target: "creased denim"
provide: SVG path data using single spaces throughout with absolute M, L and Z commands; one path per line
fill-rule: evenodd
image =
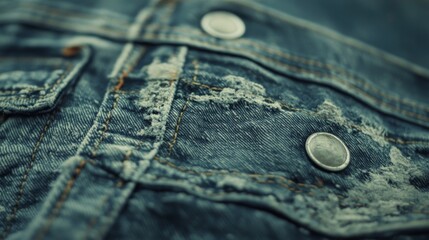
M 0 238 L 10 239 L 302 239 L 387 237 L 425 239 L 429 232 L 429 71 L 390 45 L 383 51 L 377 48 L 381 41 L 363 37 L 352 31 L 347 37 L 343 28 L 309 21 L 315 20 L 295 9 L 290 16 L 283 1 L 197 0 L 121 1 L 20 1 L 0 1 Z M 340 138 L 350 150 L 350 165 L 342 171 L 330 172 L 319 168 L 310 161 L 304 145 L 307 137 L 316 132 L 328 132 Z M 220 10 L 234 13 L 246 24 L 246 32 L 241 38 L 230 40 L 215 38 L 201 29 L 200 22 L 203 14 Z

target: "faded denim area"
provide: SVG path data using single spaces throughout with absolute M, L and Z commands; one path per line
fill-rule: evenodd
M 288 14 L 282 1 L 196 1 L 159 0 L 127 2 L 109 1 L 0 1 L 0 239 L 303 239 L 366 238 L 427 239 L 429 228 L 429 75 L 426 69 L 395 56 L 400 55 L 420 63 L 423 54 L 413 59 L 392 42 L 386 47 L 391 53 L 381 51 L 356 39 L 379 47 L 380 41 L 366 33 L 362 35 L 326 21 L 324 25 L 350 35 L 346 36 L 306 20 L 324 19 L 323 14 L 310 17 L 296 7 Z M 306 154 L 305 145 L 307 138 L 315 132 L 328 132 L 342 140 L 350 151 L 350 165 L 342 171 L 330 172 L 317 167 Z M 200 20 L 206 13 L 220 10 L 233 13 L 245 22 L 246 32 L 241 38 L 223 41 L 206 33 L 200 27 Z

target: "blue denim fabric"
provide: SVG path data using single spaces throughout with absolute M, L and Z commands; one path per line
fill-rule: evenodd
M 305 13 L 306 4 L 300 5 L 294 1 L 188 0 L 184 1 L 161 0 L 157 1 L 1 1 L 0 7 L 0 239 L 301 239 L 393 237 L 399 239 L 426 239 L 429 235 L 429 71 L 411 62 L 421 63 L 429 56 L 423 51 L 408 55 L 392 39 L 383 52 L 371 45 L 381 48 L 383 32 L 347 32 L 345 25 L 322 22 L 323 26 L 307 20 L 324 19 L 322 14 Z M 339 172 L 325 171 L 312 163 L 304 150 L 306 138 L 316 132 L 330 132 L 344 141 L 350 152 L 350 166 Z M 231 41 L 215 38 L 201 30 L 200 23 L 203 14 L 218 10 L 232 12 L 241 18 L 247 27 L 243 37 Z M 339 5 L 343 10 L 353 12 L 353 7 Z M 414 32 L 403 25 L 400 31 Z M 429 40 L 429 32 L 419 34 Z M 422 9 L 418 3 L 409 9 Z M 289 15 L 286 6 L 294 6 Z

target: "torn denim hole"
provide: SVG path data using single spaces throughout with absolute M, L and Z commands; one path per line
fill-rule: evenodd
M 206 102 L 210 101 L 212 102 L 224 104 L 226 106 L 235 103 L 239 101 L 245 101 L 249 103 L 255 104 L 268 107 L 273 109 L 280 110 L 282 107 L 279 102 L 274 102 L 270 100 L 266 97 L 266 92 L 265 88 L 261 85 L 245 79 L 243 77 L 231 75 L 226 75 L 222 79 L 227 86 L 220 91 L 210 90 L 209 95 L 201 95 L 191 94 L 190 96 L 191 100 L 198 102 Z

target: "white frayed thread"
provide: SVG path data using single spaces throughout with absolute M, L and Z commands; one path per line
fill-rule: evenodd
M 400 211 L 405 208 L 408 213 L 425 212 L 429 206 L 427 201 L 429 194 L 418 190 L 410 182 L 411 176 L 420 176 L 424 173 L 406 157 L 401 152 L 397 147 L 391 147 L 389 155 L 391 161 L 389 165 L 381 167 L 370 172 L 368 180 L 357 179 L 354 175 L 347 180 L 356 184 L 343 195 L 346 197 L 341 200 L 335 195 L 331 194 L 325 199 L 315 199 L 309 196 L 295 196 L 295 212 L 300 215 L 303 222 L 311 222 L 315 220 L 318 222 L 323 222 L 324 227 L 331 228 L 335 228 L 340 232 L 353 232 L 365 229 L 373 229 L 391 223 L 408 223 L 408 215 Z M 310 212 L 314 212 L 313 216 Z
M 379 127 L 371 126 L 367 120 L 363 119 L 361 125 L 357 125 L 352 122 L 344 117 L 341 109 L 332 102 L 326 99 L 322 104 L 319 105 L 316 111 L 316 115 L 320 117 L 336 123 L 345 127 L 350 130 L 356 128 L 366 135 L 370 136 L 372 139 L 382 146 L 389 144 L 385 139 L 385 130 Z
M 155 137 L 155 141 L 152 145 L 152 149 L 148 154 L 152 156 L 157 151 L 165 131 L 165 127 L 169 111 L 171 107 L 177 83 L 178 76 L 180 75 L 184 62 L 187 50 L 187 48 L 181 47 L 176 55 L 170 57 L 166 62 L 162 62 L 157 58 L 154 59 L 152 63 L 142 69 L 143 72 L 146 72 L 147 76 L 146 80 L 147 84 L 140 92 L 140 98 L 137 104 L 145 110 L 144 119 L 151 123 L 139 132 L 140 135 Z
M 235 103 L 239 101 L 245 101 L 249 103 L 266 106 L 270 108 L 277 109 L 281 109 L 281 104 L 277 102 L 270 101 L 269 102 L 265 96 L 266 94 L 265 88 L 261 85 L 245 79 L 242 77 L 231 75 L 226 75 L 222 79 L 228 87 L 223 88 L 221 91 L 217 91 L 211 90 L 209 95 L 201 95 L 191 94 L 191 100 L 198 102 L 205 102 L 209 101 L 218 103 L 222 103 L 228 105 Z
M 406 209 L 411 208 L 415 211 L 425 211 L 429 206 L 427 201 L 429 194 L 420 191 L 413 186 L 410 182 L 411 176 L 420 176 L 423 174 L 417 166 L 411 163 L 409 159 L 404 156 L 399 149 L 395 147 L 391 147 L 390 152 L 391 165 L 381 167 L 375 171 L 370 172 L 370 181 L 360 182 L 356 180 L 358 184 L 352 189 L 348 191 L 349 198 L 344 201 L 353 206 L 356 200 L 354 199 L 360 199 L 360 203 L 364 205 L 363 207 L 349 209 L 354 211 L 354 214 L 370 216 L 371 217 L 384 216 L 388 214 L 391 216 L 400 215 L 400 209 Z
M 221 180 L 217 182 L 217 187 L 223 188 L 224 187 L 233 187 L 238 190 L 240 190 L 244 188 L 246 184 L 246 180 L 244 179 L 232 176 L 224 176 Z

